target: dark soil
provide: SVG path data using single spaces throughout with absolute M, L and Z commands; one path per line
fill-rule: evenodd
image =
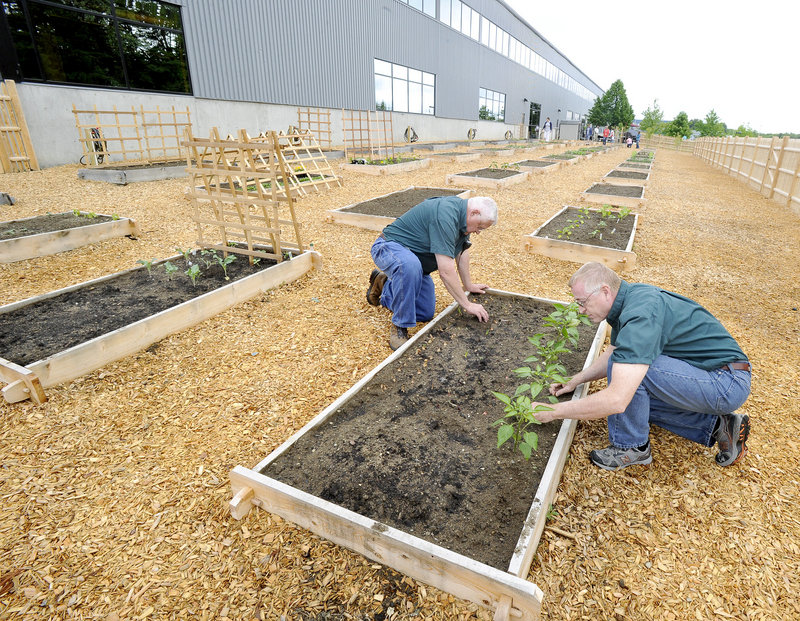
M 12 311 L 0 312 L 0 356 L 24 366 L 125 326 L 213 290 L 273 265 L 274 261 L 262 259 L 258 265 L 251 266 L 246 258 L 240 256 L 226 267 L 230 280 L 225 280 L 222 268 L 215 264 L 207 268 L 200 262 L 202 273 L 194 285 L 186 274 L 187 264 L 183 257 L 171 261 L 179 270 L 168 276 L 163 263 L 153 264 L 150 273 L 143 267 L 85 287 L 41 300 Z
M 651 167 L 650 164 L 630 162 L 631 161 L 627 161 L 620 164 L 620 166 L 623 166 L 627 168 L 642 169 L 650 170 Z
M 458 173 L 457 174 L 461 176 L 466 176 L 487 178 L 494 179 L 502 179 L 521 174 L 521 171 L 499 168 L 483 168 L 474 171 Z
M 648 177 L 648 173 L 639 172 L 631 171 L 617 170 L 613 170 L 606 175 L 606 177 L 646 180 Z
M 525 160 L 523 161 L 514 163 L 520 166 L 533 167 L 543 167 L 554 166 L 555 164 L 554 162 L 539 160 Z
M 288 450 L 263 470 L 264 474 L 346 508 L 502 570 L 507 569 L 560 426 L 560 421 L 537 427 L 539 450 L 527 462 L 509 441 L 498 450 L 496 428 L 491 424 L 503 416 L 503 405 L 490 391 L 512 393 L 521 382 L 512 371 L 534 352 L 526 337 L 542 331 L 541 320 L 554 309 L 548 304 L 526 299 L 487 295 L 479 298 L 491 315 L 488 325 L 457 311 L 446 318 L 408 352 L 383 369 L 325 422 L 303 435 Z M 563 359 L 570 375 L 582 368 L 596 328 L 582 325 L 579 350 Z
M 617 221 L 618 210 L 613 210 L 610 216 L 603 218 L 600 210 L 588 209 L 583 210 L 575 207 L 570 207 L 552 220 L 537 233 L 537 237 L 556 239 L 578 243 L 620 250 L 626 250 L 634 224 L 634 215 L 628 215 Z M 563 229 L 572 222 L 576 221 L 581 216 L 585 221 L 570 231 L 569 237 L 563 234 L 559 235 L 558 231 Z
M 428 157 L 446 156 L 450 157 L 454 156 L 458 156 L 469 155 L 469 153 L 461 152 L 453 152 L 439 151 L 435 151 Z
M 399 156 L 397 157 L 376 160 L 361 158 L 356 158 L 351 160 L 351 163 L 356 164 L 361 164 L 377 166 L 387 166 L 406 163 L 409 162 L 416 161 L 421 158 L 413 157 L 408 157 L 404 158 Z
M 602 184 L 595 184 L 589 188 L 586 192 L 595 194 L 610 195 L 622 197 L 628 197 L 641 198 L 643 194 L 643 187 L 639 186 L 625 186 L 600 183 Z
M 17 238 L 92 225 L 110 221 L 114 218 L 107 216 L 76 216 L 72 212 L 67 213 L 49 214 L 23 220 L 0 222 L 0 240 Z
M 342 212 L 354 212 L 364 214 L 397 218 L 405 214 L 408 210 L 427 199 L 442 196 L 452 196 L 462 193 L 464 189 L 442 188 L 411 188 L 368 200 L 343 209 Z
M 558 154 L 552 154 L 554 155 L 550 155 L 544 156 L 545 159 L 566 160 L 571 160 L 576 158 L 577 156 L 576 155 Z

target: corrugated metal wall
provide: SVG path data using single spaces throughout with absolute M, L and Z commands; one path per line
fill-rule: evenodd
M 542 103 L 544 115 L 556 107 L 585 113 L 591 104 L 426 15 L 396 0 L 181 0 L 194 93 L 195 97 L 335 108 L 374 109 L 373 58 L 377 58 L 436 74 L 436 117 L 477 119 L 479 86 L 506 93 L 506 122 L 519 123 L 524 111 L 523 97 Z M 515 16 L 504 4 L 495 0 L 474 0 L 466 3 L 577 79 L 586 78 Z M 584 81 L 586 87 L 595 89 L 594 83 Z

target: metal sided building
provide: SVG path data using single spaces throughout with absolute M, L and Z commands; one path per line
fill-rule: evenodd
M 501 0 L 23 0 L 0 0 L 0 76 L 16 81 L 36 154 L 43 167 L 77 162 L 81 154 L 72 108 L 189 107 L 195 135 L 206 135 L 215 126 L 224 134 L 243 128 L 251 133 L 297 125 L 298 107 L 330 109 L 332 144 L 342 145 L 342 110 L 391 110 L 395 143 L 402 143 L 404 130 L 411 126 L 422 141 L 465 140 L 472 129 L 479 139 L 502 139 L 510 131 L 515 138 L 533 137 L 547 116 L 555 127 L 581 122 L 602 90 Z

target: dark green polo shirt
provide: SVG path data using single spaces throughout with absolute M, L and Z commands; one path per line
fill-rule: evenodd
M 607 319 L 612 328 L 611 343 L 616 347 L 611 356 L 612 362 L 636 364 L 651 364 L 659 354 L 682 360 L 702 370 L 714 370 L 729 362 L 748 360 L 731 335 L 711 313 L 693 300 L 648 284 L 630 284 L 623 280 Z
M 394 241 L 406 247 L 418 257 L 426 275 L 437 270 L 435 255 L 439 254 L 454 258 L 470 247 L 469 236 L 466 232 L 467 221 L 467 200 L 453 196 L 430 198 L 415 206 L 383 229 L 383 234 L 387 240 Z

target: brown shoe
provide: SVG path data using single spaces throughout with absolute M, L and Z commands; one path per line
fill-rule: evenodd
M 366 293 L 366 298 L 368 303 L 373 306 L 379 306 L 382 290 L 387 280 L 387 275 L 378 269 L 374 269 L 371 274 L 369 281 L 370 283 Z
M 409 340 L 409 336 L 406 328 L 399 327 L 394 325 L 392 325 L 389 342 L 390 346 L 392 350 L 396 350 Z

